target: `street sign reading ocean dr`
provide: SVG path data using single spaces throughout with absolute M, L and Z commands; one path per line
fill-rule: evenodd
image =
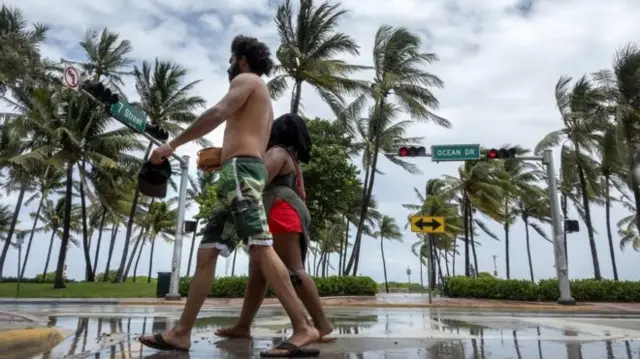
M 435 145 L 431 146 L 431 157 L 433 162 L 448 161 L 457 161 L 476 160 L 480 159 L 480 144 L 459 144 L 457 145 Z

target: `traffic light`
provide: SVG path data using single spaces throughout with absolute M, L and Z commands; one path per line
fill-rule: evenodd
M 568 220 L 568 219 L 564 221 L 564 228 L 565 232 L 570 233 L 579 232 L 579 222 L 576 220 Z
M 119 100 L 119 96 L 111 91 L 111 89 L 105 87 L 101 82 L 87 80 L 83 82 L 81 87 L 83 91 L 84 91 L 96 99 L 103 103 L 108 107 L 118 102 Z
M 154 138 L 160 141 L 165 141 L 167 140 L 169 136 L 168 131 L 159 127 L 157 124 L 153 124 L 148 122 L 145 127 L 145 132 Z
M 492 148 L 487 151 L 486 158 L 489 159 L 512 159 L 516 157 L 517 152 L 515 148 L 504 148 L 496 149 Z
M 411 146 L 411 147 L 404 146 L 399 149 L 399 151 L 398 155 L 401 157 L 422 157 L 426 156 L 426 151 L 425 147 L 422 146 L 418 147 Z

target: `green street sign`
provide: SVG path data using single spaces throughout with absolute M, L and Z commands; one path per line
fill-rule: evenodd
M 147 117 L 145 113 L 139 110 L 128 103 L 121 100 L 114 104 L 110 106 L 110 111 L 112 116 L 122 123 L 131 127 L 135 129 L 140 133 L 144 133 L 146 124 L 146 119 Z
M 435 145 L 431 146 L 431 157 L 433 162 L 448 161 L 457 161 L 476 160 L 480 159 L 480 144 L 459 144 L 457 145 Z

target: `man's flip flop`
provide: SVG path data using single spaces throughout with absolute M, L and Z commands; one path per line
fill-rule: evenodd
M 286 357 L 293 358 L 297 357 L 302 358 L 317 357 L 320 353 L 319 349 L 303 348 L 299 347 L 289 342 L 282 342 L 281 344 L 270 350 L 285 350 L 287 351 L 282 353 L 274 352 L 261 352 L 260 355 L 262 357 L 274 357 L 276 358 L 281 357 Z
M 173 345 L 166 342 L 162 336 L 162 333 L 158 333 L 153 335 L 155 342 L 146 341 L 143 337 L 139 337 L 138 340 L 140 343 L 150 348 L 163 351 L 173 351 L 188 352 L 190 349 L 182 348 Z

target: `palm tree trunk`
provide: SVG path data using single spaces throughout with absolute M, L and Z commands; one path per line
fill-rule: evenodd
M 103 211 L 100 222 L 99 229 L 99 233 L 97 241 L 95 253 L 94 257 L 93 270 L 93 275 L 95 281 L 95 275 L 96 273 L 99 256 L 101 244 L 104 228 L 104 224 L 107 210 L 103 206 Z
M 317 277 L 319 272 L 321 277 L 322 273 L 320 272 L 320 268 L 323 262 L 324 256 L 325 255 L 324 250 L 321 254 L 319 259 L 316 265 L 315 270 L 315 274 Z
M 423 276 L 423 267 L 422 254 L 422 250 L 424 245 L 425 244 L 421 245 L 419 253 L 419 260 L 420 278 L 420 284 L 422 288 L 424 287 Z
M 473 256 L 474 268 L 476 276 L 477 276 L 479 270 L 476 250 L 476 246 L 474 232 L 473 210 L 471 207 L 471 204 L 469 204 L 468 215 L 469 213 L 469 219 L 470 237 L 472 253 Z
M 151 279 L 153 264 L 154 253 L 155 245 L 155 241 L 156 237 L 154 236 L 155 237 L 151 238 L 151 245 L 149 263 L 149 268 L 148 272 L 147 283 L 151 283 Z
M 67 250 L 69 242 L 71 219 L 72 198 L 73 186 L 73 170 L 74 164 L 71 162 L 67 163 L 66 180 L 66 190 L 64 208 L 64 213 L 63 230 L 55 277 L 54 284 L 54 288 L 65 288 L 64 279 L 64 268 L 66 261 Z
M 563 190 L 561 199 L 563 219 L 567 219 L 568 207 L 568 202 L 567 204 L 568 197 L 567 195 Z M 567 232 L 565 226 L 563 226 L 563 237 L 566 263 L 568 267 L 568 260 L 569 258 L 567 242 Z
M 526 247 L 528 259 L 529 268 L 531 281 L 535 283 L 533 267 L 532 263 L 532 259 L 530 245 L 530 241 L 529 222 L 527 216 L 523 217 L 523 221 L 525 226 L 525 233 Z
M 52 232 L 49 246 L 46 259 L 42 277 L 44 282 L 44 280 L 46 276 L 51 256 L 56 232 L 57 232 L 57 228 L 53 227 L 55 228 L 52 228 Z
M 466 190 L 463 195 L 463 221 L 465 241 L 465 261 L 464 265 L 465 269 L 465 276 L 470 277 L 470 253 L 469 232 L 468 209 L 469 206 L 467 205 L 468 201 Z
M 450 266 L 448 250 L 444 252 L 445 266 L 447 277 L 451 276 L 450 275 Z
M 30 235 L 28 242 L 22 267 L 20 277 L 24 277 L 24 275 L 29 256 L 32 243 L 36 228 L 39 220 L 39 216 L 45 199 L 46 197 L 44 191 L 43 191 L 35 216 L 35 218 Z
M 510 225 L 508 222 L 509 213 L 508 202 L 509 201 L 505 200 L 505 222 L 503 226 L 504 230 L 505 238 L 505 256 L 506 274 L 506 278 L 510 280 L 510 242 L 509 237 L 510 229 Z
M 234 252 L 233 258 L 232 261 L 232 271 L 231 276 L 233 277 L 235 274 L 235 270 L 236 258 L 238 250 L 236 249 Z
M 120 283 L 124 281 L 124 275 L 126 260 L 133 228 L 136 210 L 138 205 L 139 193 L 137 186 L 136 186 L 128 219 L 123 249 L 123 252 L 118 270 L 114 282 L 120 282 Z M 154 143 L 150 142 L 145 153 L 143 161 L 147 160 L 151 151 L 153 144 Z
M 348 263 L 346 261 L 346 256 L 345 259 L 346 269 L 343 265 L 343 274 L 346 276 L 350 275 L 351 269 L 354 261 L 357 254 L 357 250 L 359 247 L 361 232 L 364 228 L 364 224 L 366 217 L 366 213 L 367 209 L 365 206 L 364 201 L 366 198 L 368 190 L 367 188 L 369 180 L 370 172 L 370 167 L 368 164 L 365 169 L 365 178 L 363 184 L 363 194 L 362 192 L 363 203 L 361 207 L 360 216 L 358 222 L 356 236 L 354 243 Z M 345 247 L 345 256 L 347 250 Z M 365 215 L 362 214 L 365 213 Z
M 119 226 L 117 221 L 113 223 L 111 236 L 108 253 L 108 256 L 103 277 L 103 281 L 107 283 L 108 279 L 110 269 L 110 265 L 114 248 L 115 242 L 116 237 L 119 230 Z
M 137 270 L 141 256 L 141 254 L 146 243 L 146 241 L 143 241 L 142 246 L 141 244 L 137 253 L 136 260 L 134 266 L 132 280 L 133 283 L 135 283 L 137 278 Z
M 588 234 L 589 240 L 589 244 L 591 252 L 594 270 L 594 278 L 598 280 L 602 279 L 600 269 L 597 251 L 592 224 L 589 202 L 586 186 L 586 180 L 582 165 L 578 162 L 578 172 L 582 195 L 583 206 L 585 214 L 585 218 Z M 576 145 L 576 152 L 580 152 Z
M 342 271 L 343 253 L 343 249 L 346 245 L 346 241 L 348 240 L 349 226 L 349 221 L 345 214 L 344 219 L 346 223 L 345 238 L 341 238 L 339 245 L 339 247 L 338 276 L 340 276 Z
M 134 247 L 127 263 L 125 271 L 123 274 L 123 283 L 127 279 L 133 260 L 137 251 L 137 249 L 141 243 L 142 242 L 146 239 L 147 229 L 144 229 L 141 234 L 137 239 L 134 245 Z
M 615 253 L 612 235 L 611 224 L 611 220 L 610 209 L 611 205 L 610 200 L 610 181 L 609 176 L 605 176 L 605 201 L 606 221 L 608 241 L 611 260 L 613 272 L 614 280 L 617 281 L 619 280 L 618 275 Z
M 456 277 L 456 255 L 457 257 L 456 248 L 458 248 L 454 245 L 454 248 L 451 255 L 452 255 L 452 276 Z M 456 238 L 454 243 L 455 244 L 457 244 L 457 238 Z
M 27 183 L 20 184 L 21 185 L 17 201 L 11 223 L 7 234 L 5 238 L 5 242 L 2 251 L 0 255 L 0 278 L 3 277 L 3 271 L 6 258 L 11 242 L 13 236 L 15 232 L 15 228 L 17 223 L 21 208 L 22 204 L 27 188 Z
M 640 210 L 640 179 L 637 174 L 636 167 L 637 158 L 636 155 L 637 150 L 636 147 L 636 142 L 634 138 L 636 135 L 636 131 L 632 122 L 628 120 L 624 125 L 624 133 L 628 156 L 627 157 L 628 172 L 630 177 L 629 183 L 634 196 L 636 211 Z M 635 215 L 636 223 L 636 227 L 640 233 L 640 215 Z
M 435 246 L 432 244 L 434 243 L 432 234 L 428 236 L 430 236 L 429 257 L 429 261 L 431 268 L 431 269 L 428 274 L 430 279 L 430 290 L 434 290 L 435 289 L 436 279 L 436 271 L 435 264 L 436 266 L 435 255 Z
M 313 261 L 313 265 L 312 269 L 314 269 L 315 271 L 317 260 L 317 247 L 316 250 L 314 252 Z M 317 271 L 312 275 L 317 276 Z M 312 272 L 308 273 L 311 274 L 311 273 Z
M 94 280 L 93 272 L 91 263 L 90 252 L 90 248 L 88 230 L 87 221 L 86 206 L 86 202 L 84 184 L 85 163 L 83 159 L 80 164 L 80 185 L 79 189 L 80 193 L 81 208 L 82 224 L 82 231 L 83 237 L 82 241 L 84 258 L 85 262 L 85 280 L 89 282 L 93 282 Z
M 354 271 L 353 270 L 354 276 L 357 272 L 357 268 L 362 236 L 364 228 L 364 224 L 372 194 L 375 177 L 375 172 L 377 167 L 377 163 L 380 144 L 380 131 L 381 129 L 379 117 L 381 114 L 381 109 L 383 108 L 384 98 L 379 100 L 378 108 L 379 110 L 374 115 L 375 132 L 373 155 L 371 158 L 371 163 L 368 164 L 365 176 L 364 196 L 355 240 L 352 255 L 347 266 L 346 272 L 349 272 L 353 265 Z M 369 178 L 367 180 L 367 173 Z M 386 98 L 386 93 L 384 97 Z M 356 255 L 354 256 L 354 251 Z
M 439 283 L 443 283 L 443 275 L 441 263 L 441 257 L 439 252 L 434 248 L 435 256 L 437 267 L 439 279 Z
M 195 243 L 197 233 L 198 223 L 199 225 L 199 220 L 200 219 L 196 220 L 195 229 L 193 233 L 191 246 L 190 247 L 190 251 L 188 263 L 187 272 L 187 276 L 191 275 L 190 274 L 190 271 L 192 260 Z
M 293 94 L 291 104 L 291 111 L 289 111 L 293 114 L 297 114 L 299 110 L 299 107 L 301 99 L 301 93 L 302 81 L 296 79 L 295 84 L 294 82 Z

